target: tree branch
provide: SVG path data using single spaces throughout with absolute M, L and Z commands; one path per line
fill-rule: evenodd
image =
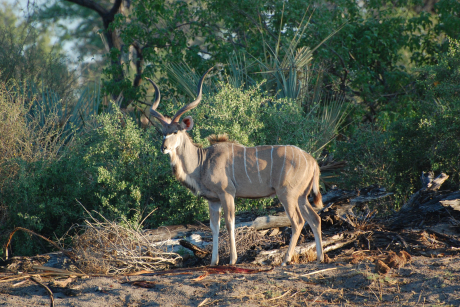
M 132 45 L 133 47 L 136 51 L 136 58 L 135 62 L 136 70 L 136 75 L 132 85 L 137 88 L 140 84 L 142 80 L 142 74 L 143 70 L 144 60 L 142 52 L 143 48 L 142 49 L 136 41 Z
M 116 0 L 112 8 L 109 13 L 109 15 L 111 18 L 113 20 L 116 13 L 117 13 L 121 6 L 123 2 L 123 0 Z
M 90 0 L 64 0 L 87 8 L 88 8 L 96 12 L 97 12 L 103 19 L 105 15 L 109 13 L 109 11 L 97 3 L 94 2 Z

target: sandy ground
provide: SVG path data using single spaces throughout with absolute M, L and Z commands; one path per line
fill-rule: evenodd
M 272 271 L 252 274 L 234 274 L 208 275 L 199 281 L 195 280 L 204 273 L 196 272 L 191 274 L 152 276 L 120 277 L 92 277 L 84 279 L 75 279 L 68 287 L 73 290 L 53 288 L 55 306 L 247 306 L 308 306 L 312 305 L 347 306 L 460 306 L 460 255 L 432 258 L 420 256 L 413 257 L 410 263 L 399 269 L 394 269 L 388 274 L 384 276 L 374 273 L 375 266 L 371 259 L 364 259 L 356 264 L 349 264 L 345 257 L 337 256 L 333 262 L 328 264 L 311 263 L 290 265 L 286 267 L 275 267 Z M 31 281 L 16 285 L 16 281 L 0 284 L 0 306 L 50 306 L 50 297 L 45 288 Z M 149 281 L 152 288 L 144 288 L 135 286 L 132 281 Z M 334 269 L 311 275 L 301 276 L 308 273 L 331 268 Z M 256 267 L 243 264 L 239 267 L 266 269 L 270 267 Z M 44 285 L 49 285 L 49 280 L 43 280 Z

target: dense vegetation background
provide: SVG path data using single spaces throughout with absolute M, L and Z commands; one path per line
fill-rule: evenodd
M 95 210 L 108 219 L 151 227 L 207 219 L 207 204 L 190 193 L 172 177 L 167 157 L 159 153 L 160 139 L 156 124 L 146 117 L 153 93 L 142 77 L 153 77 L 161 87 L 163 98 L 159 108 L 163 114 L 171 114 L 194 96 L 197 78 L 210 66 L 217 67 L 205 85 L 205 99 L 191 113 L 196 123 L 192 136 L 195 142 L 206 145 L 209 134 L 225 132 L 244 145 L 267 144 L 293 144 L 301 147 L 325 163 L 333 159 L 347 161 L 347 166 L 334 175 L 324 174 L 324 189 L 334 184 L 342 188 L 361 187 L 377 183 L 395 193 L 390 202 L 378 205 L 382 214 L 399 208 L 413 191 L 419 188 L 419 177 L 422 171 L 446 172 L 450 177 L 447 188 L 458 189 L 460 164 L 460 4 L 457 0 L 369 1 L 340 0 L 331 2 L 310 0 L 279 1 L 237 0 L 162 1 L 158 0 L 110 1 L 71 0 L 67 1 L 31 1 L 19 17 L 17 8 L 4 3 L 0 7 L 0 240 L 4 242 L 13 227 L 25 227 L 55 239 L 61 238 L 73 225 L 83 222 L 86 210 Z M 29 254 L 49 250 L 42 242 L 25 235 L 16 237 L 12 249 L 15 254 Z M 239 199 L 238 210 L 266 209 L 273 200 L 250 201 Z

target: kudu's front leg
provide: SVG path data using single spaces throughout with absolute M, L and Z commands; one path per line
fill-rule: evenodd
M 234 196 L 230 194 L 226 193 L 219 196 L 224 212 L 224 216 L 227 229 L 229 235 L 230 247 L 230 264 L 234 265 L 237 261 L 237 256 L 235 238 L 235 213 Z
M 221 204 L 217 202 L 209 202 L 210 227 L 212 231 L 213 241 L 212 257 L 211 261 L 211 265 L 217 265 L 219 260 L 218 249 L 219 232 L 220 226 L 220 216 Z

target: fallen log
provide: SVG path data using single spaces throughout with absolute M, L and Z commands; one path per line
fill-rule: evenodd
M 256 230 L 260 230 L 272 228 L 286 227 L 291 225 L 291 223 L 289 219 L 285 213 L 284 214 L 277 216 L 265 216 L 256 218 L 254 221 L 248 222 L 239 223 L 235 225 L 235 228 L 244 227 L 251 227 L 255 229 Z
M 419 227 L 432 217 L 438 216 L 451 215 L 455 211 L 460 211 L 460 191 L 439 191 L 441 185 L 450 177 L 442 172 L 438 177 L 434 178 L 432 171 L 426 174 L 422 172 L 421 178 L 422 188 L 411 196 L 407 203 L 403 205 L 399 212 L 392 218 L 390 229 L 400 229 L 410 226 Z
M 359 231 L 354 231 L 352 232 L 343 232 L 339 234 L 333 236 L 323 241 L 323 248 L 325 253 L 334 250 L 338 249 L 353 242 L 357 240 L 360 235 L 365 234 L 365 232 Z M 284 258 L 286 252 L 287 246 L 286 248 L 267 251 L 262 251 L 257 255 L 255 260 L 251 263 L 262 265 L 277 265 L 281 264 Z M 302 255 L 316 250 L 316 243 L 313 241 L 306 244 L 296 246 L 295 251 L 297 254 Z
M 335 221 L 342 220 L 340 221 L 350 224 L 353 228 L 355 226 L 349 216 L 355 217 L 352 210 L 355 206 L 385 198 L 393 194 L 388 192 L 385 188 L 374 185 L 370 186 L 359 190 L 348 191 L 350 190 L 333 189 L 322 196 L 325 207 L 318 211 L 319 215 L 323 218 L 330 219 L 330 216 L 334 216 Z M 171 226 L 166 226 L 155 229 L 150 229 L 144 230 L 144 236 L 151 242 L 157 242 L 171 239 L 187 237 L 193 234 L 198 234 L 204 237 L 210 237 L 210 229 L 204 225 L 199 226 L 191 225 L 175 225 Z M 257 230 L 261 230 L 284 227 L 290 227 L 291 223 L 284 211 L 278 215 L 272 215 L 259 217 L 252 221 L 236 223 L 235 228 L 244 227 L 251 227 Z
M 180 245 L 191 250 L 194 254 L 197 257 L 201 259 L 205 258 L 210 252 L 202 249 L 194 244 L 189 242 L 185 240 L 179 240 Z
M 146 229 L 143 233 L 146 238 L 151 242 L 156 242 L 163 241 L 180 237 L 184 237 L 189 236 L 192 234 L 198 234 L 202 236 L 206 236 L 209 229 L 205 229 L 205 226 L 185 225 L 173 225 L 169 226 L 163 226 L 156 229 Z
M 434 176 L 432 172 L 425 173 L 423 171 L 420 178 L 422 183 L 422 188 L 411 196 L 408 202 L 402 206 L 401 210 L 405 210 L 416 205 L 420 202 L 422 196 L 424 195 L 431 194 L 439 189 L 444 182 L 450 177 L 442 172 L 438 177 L 434 178 Z
M 460 199 L 456 198 L 456 197 L 460 197 L 460 193 L 456 193 L 456 195 L 450 195 L 449 198 L 455 198 L 457 199 L 451 199 L 445 198 L 447 199 L 439 201 L 443 207 L 449 207 L 454 210 L 459 211 L 460 211 Z
M 445 244 L 449 246 L 456 247 L 456 248 L 460 247 L 460 241 L 453 237 L 445 234 L 440 233 L 431 229 L 426 229 L 427 232 L 433 234 Z

